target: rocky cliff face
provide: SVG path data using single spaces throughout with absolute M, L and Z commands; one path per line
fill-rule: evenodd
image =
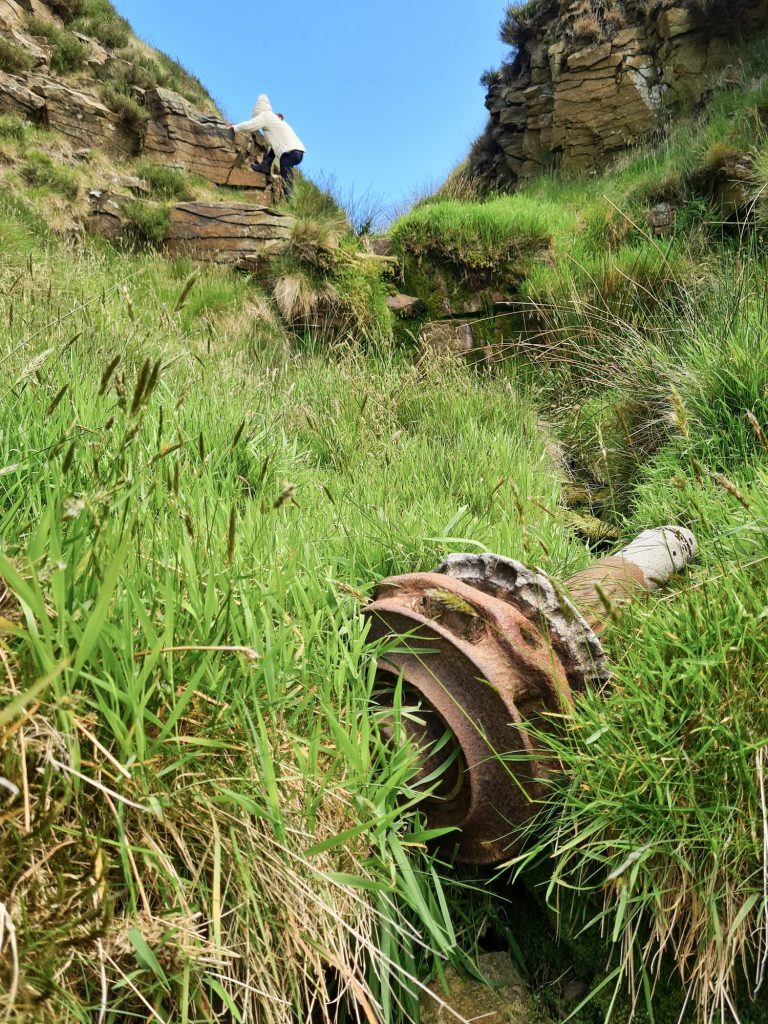
M 586 172 L 598 170 L 619 151 L 661 131 L 669 115 L 686 104 L 694 104 L 705 95 L 714 74 L 733 58 L 734 44 L 768 28 L 768 0 L 549 0 L 534 0 L 527 4 L 510 6 L 501 36 L 517 49 L 513 61 L 487 76 L 489 125 L 470 155 L 469 169 L 488 185 L 510 187 L 553 167 Z
M 182 172 L 191 181 L 209 183 L 204 204 L 187 203 L 154 212 L 167 218 L 166 234 L 160 241 L 171 254 L 185 254 L 204 261 L 252 268 L 260 253 L 269 254 L 284 248 L 291 219 L 270 209 L 277 196 L 266 175 L 251 170 L 251 161 L 263 158 L 266 148 L 260 136 L 232 138 L 228 125 L 199 85 L 177 66 L 133 37 L 126 23 L 116 15 L 99 40 L 77 30 L 84 20 L 75 13 L 82 8 L 80 0 L 0 0 L 0 111 L 49 130 L 56 147 L 52 155 L 58 165 L 77 167 L 79 177 L 87 176 L 90 204 L 80 222 L 86 229 L 120 242 L 131 236 L 128 212 L 138 194 L 146 205 L 150 188 L 135 177 L 136 158 Z M 232 200 L 231 191 L 221 203 L 214 196 L 219 185 L 242 190 L 242 202 Z M 168 86 L 168 81 L 190 85 L 187 98 Z M 11 158 L 6 154 L 0 163 L 7 165 Z

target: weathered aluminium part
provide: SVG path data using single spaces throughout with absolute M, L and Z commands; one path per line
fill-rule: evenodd
M 664 585 L 697 557 L 698 549 L 695 537 L 691 531 L 677 527 L 663 527 L 658 529 L 643 531 L 638 538 L 616 555 L 604 559 L 568 579 L 566 586 L 571 596 L 595 630 L 600 631 L 611 613 L 612 607 Z
M 669 527 L 644 533 L 630 546 L 571 578 L 562 588 L 540 571 L 498 555 L 452 555 L 433 573 L 412 574 L 383 580 L 364 613 L 370 620 L 370 640 L 398 639 L 378 665 L 377 698 L 383 708 L 390 708 L 396 687 L 402 681 L 401 735 L 420 751 L 413 787 L 425 789 L 423 808 L 430 827 L 456 829 L 444 841 L 462 863 L 491 864 L 508 858 L 516 849 L 516 835 L 546 795 L 546 781 L 552 767 L 537 747 L 532 731 L 551 730 L 572 707 L 573 694 L 608 680 L 607 662 L 598 636 L 611 605 L 656 588 L 694 559 L 698 548 L 691 532 Z M 395 740 L 394 718 L 387 713 L 385 731 Z

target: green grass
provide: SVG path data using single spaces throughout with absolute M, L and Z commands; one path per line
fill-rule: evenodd
M 33 34 L 45 38 L 52 48 L 51 57 L 51 69 L 63 75 L 72 74 L 84 68 L 88 57 L 88 48 L 67 28 L 62 28 L 54 22 L 42 17 L 33 16 L 27 19 L 28 30 Z
M 32 70 L 36 61 L 26 50 L 4 37 L 0 37 L 0 70 L 15 75 L 24 74 Z
M 80 183 L 77 173 L 72 169 L 62 165 L 54 160 L 48 155 L 38 150 L 32 150 L 27 153 L 19 172 L 23 181 L 32 187 L 45 189 L 59 193 L 69 199 L 75 199 L 80 192 Z
M 209 1024 L 216 1020 L 416 1020 L 420 985 L 450 960 L 467 965 L 488 936 L 518 951 L 541 1003 L 553 1018 L 575 1010 L 557 998 L 564 973 L 591 985 L 591 1000 L 573 1013 L 578 1024 L 630 1020 L 661 1024 L 697 1018 L 708 1023 L 733 1003 L 742 1022 L 765 1024 L 764 1006 L 751 1000 L 766 949 L 765 838 L 768 533 L 768 294 L 759 203 L 748 231 L 721 231 L 697 178 L 743 146 L 765 93 L 752 67 L 741 90 L 716 92 L 706 117 L 680 125 L 663 146 L 629 155 L 602 179 L 543 178 L 519 194 L 470 203 L 444 199 L 422 203 L 392 231 L 410 275 L 436 294 L 436 268 L 459 293 L 510 285 L 528 305 L 505 320 L 511 357 L 486 372 L 393 346 L 383 276 L 334 198 L 301 177 L 289 209 L 297 221 L 287 250 L 261 282 L 94 242 L 75 249 L 55 238 L 36 212 L 51 191 L 73 196 L 77 175 L 33 147 L 38 130 L 0 117 L 3 149 L 19 157 L 24 196 L 13 173 L 0 204 L 0 690 L 0 937 L 0 1006 L 14 1020 L 86 1022 L 143 1019 Z M 382 575 L 432 568 L 448 551 L 490 549 L 566 577 L 589 562 L 588 548 L 667 521 L 693 528 L 702 554 L 687 578 L 612 622 L 604 637 L 615 673 L 608 687 L 580 697 L 572 717 L 544 738 L 560 766 L 517 872 L 534 897 L 489 881 L 435 861 L 409 787 L 412 752 L 383 746 L 371 700 L 377 650 L 368 649 L 360 607 Z M 166 232 L 167 203 L 186 194 L 188 177 L 139 163 L 157 198 L 131 205 L 137 242 L 156 244 Z M 651 240 L 642 217 L 661 198 L 679 204 L 676 236 Z M 754 132 L 756 193 L 767 146 Z
M 177 200 L 183 200 L 191 198 L 190 179 L 186 173 L 178 169 L 157 164 L 147 159 L 142 159 L 137 162 L 135 166 L 136 173 L 148 183 L 154 195 L 162 199 Z
M 381 746 L 369 702 L 375 654 L 367 649 L 358 604 L 382 574 L 434 565 L 447 552 L 471 543 L 549 564 L 581 566 L 585 552 L 533 503 L 525 525 L 507 514 L 509 480 L 523 497 L 553 508 L 560 485 L 530 404 L 503 380 L 485 381 L 447 363 L 415 372 L 409 361 L 384 353 L 306 351 L 289 355 L 251 310 L 258 296 L 243 278 L 211 272 L 189 280 L 189 265 L 98 249 L 73 256 L 48 239 L 35 248 L 4 246 L 2 275 L 17 286 L 0 303 L 5 391 L 0 418 L 1 572 L 21 604 L 3 603 L 4 707 L 0 714 L 0 775 L 18 785 L 23 796 L 5 800 L 0 876 L 15 925 L 16 961 L 5 944 L 0 970 L 19 1007 L 34 999 L 44 1019 L 90 1022 L 106 991 L 108 1021 L 150 1012 L 165 1020 L 213 1021 L 230 1006 L 234 1018 L 292 1021 L 310 1014 L 342 1020 L 346 1003 L 365 997 L 385 1021 L 413 1017 L 417 990 L 410 976 L 427 977 L 434 959 L 473 949 L 486 901 L 457 891 L 449 915 L 440 870 L 416 847 L 418 823 L 398 794 L 408 793 L 408 751 L 394 757 Z M 6 209 L 4 218 L 32 244 L 35 236 Z
M 75 0 L 70 6 L 70 13 L 67 21 L 73 29 L 96 39 L 109 50 L 120 50 L 127 46 L 132 37 L 130 25 L 125 19 L 118 15 L 112 4 L 106 0 Z

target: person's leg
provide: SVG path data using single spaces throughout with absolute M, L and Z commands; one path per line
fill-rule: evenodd
M 251 166 L 253 170 L 266 175 L 270 174 L 275 157 L 274 151 L 270 148 L 264 158 L 261 162 L 253 162 Z
M 285 153 L 281 156 L 280 163 L 280 172 L 284 188 L 284 192 L 286 199 L 290 199 L 292 194 L 293 186 L 293 176 L 295 168 L 302 162 L 304 154 L 301 150 L 294 150 Z

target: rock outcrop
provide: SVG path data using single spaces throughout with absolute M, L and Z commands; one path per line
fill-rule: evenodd
M 276 199 L 265 175 L 251 170 L 251 162 L 262 160 L 267 148 L 259 136 L 233 138 L 224 119 L 216 113 L 199 110 L 180 94 L 163 87 L 135 88 L 129 99 L 147 112 L 141 116 L 125 116 L 119 105 L 113 110 L 102 98 L 101 78 L 113 63 L 130 71 L 130 65 L 120 53 L 112 53 L 99 42 L 77 33 L 69 33 L 86 51 L 85 61 L 91 75 L 63 76 L 51 69 L 51 46 L 46 38 L 31 35 L 29 15 L 62 25 L 57 0 L 0 0 L 0 32 L 13 46 L 24 53 L 31 71 L 0 72 L 0 113 L 13 113 L 56 132 L 75 152 L 92 146 L 119 160 L 141 154 L 152 161 L 198 175 L 212 184 L 248 189 L 263 203 L 270 206 Z
M 768 25 L 768 4 L 761 0 L 625 0 L 612 4 L 591 0 L 538 0 L 525 17 L 509 12 L 503 37 L 518 48 L 514 60 L 487 77 L 489 125 L 470 156 L 470 170 L 490 185 L 512 186 L 555 166 L 574 173 L 597 171 L 617 152 L 660 131 L 672 111 L 703 98 L 714 72 L 728 63 L 735 39 Z
M 108 155 L 126 158 L 136 155 L 140 149 L 140 139 L 137 133 L 116 114 L 95 97 L 75 89 L 51 77 L 38 76 L 30 79 L 28 85 L 32 92 L 43 101 L 43 109 L 38 115 L 45 127 L 55 131 L 68 142 L 73 150 L 92 147 L 103 149 Z
M 267 186 L 266 176 L 252 170 L 249 164 L 254 160 L 261 160 L 267 152 L 265 148 L 257 149 L 253 145 L 239 151 L 224 119 L 195 109 L 183 97 L 167 89 L 155 88 L 147 92 L 145 100 L 150 116 L 144 135 L 142 151 L 154 161 L 183 169 L 202 176 L 213 184 L 265 190 Z
M 169 256 L 189 258 L 202 263 L 212 263 L 252 272 L 261 272 L 265 260 L 286 250 L 294 218 L 267 207 L 254 204 L 225 202 L 184 202 L 171 207 L 168 213 L 168 226 L 160 246 Z M 139 186 L 119 182 L 133 194 L 106 188 L 93 189 L 89 194 L 90 210 L 86 225 L 89 232 L 122 246 L 135 244 L 137 240 L 133 212 L 136 194 L 140 192 Z
M 258 270 L 266 256 L 276 255 L 287 247 L 293 218 L 277 211 L 253 204 L 187 202 L 178 205 L 171 210 L 170 226 L 165 239 L 165 249 L 171 256 L 188 256 L 200 261 L 228 265 L 244 270 Z

